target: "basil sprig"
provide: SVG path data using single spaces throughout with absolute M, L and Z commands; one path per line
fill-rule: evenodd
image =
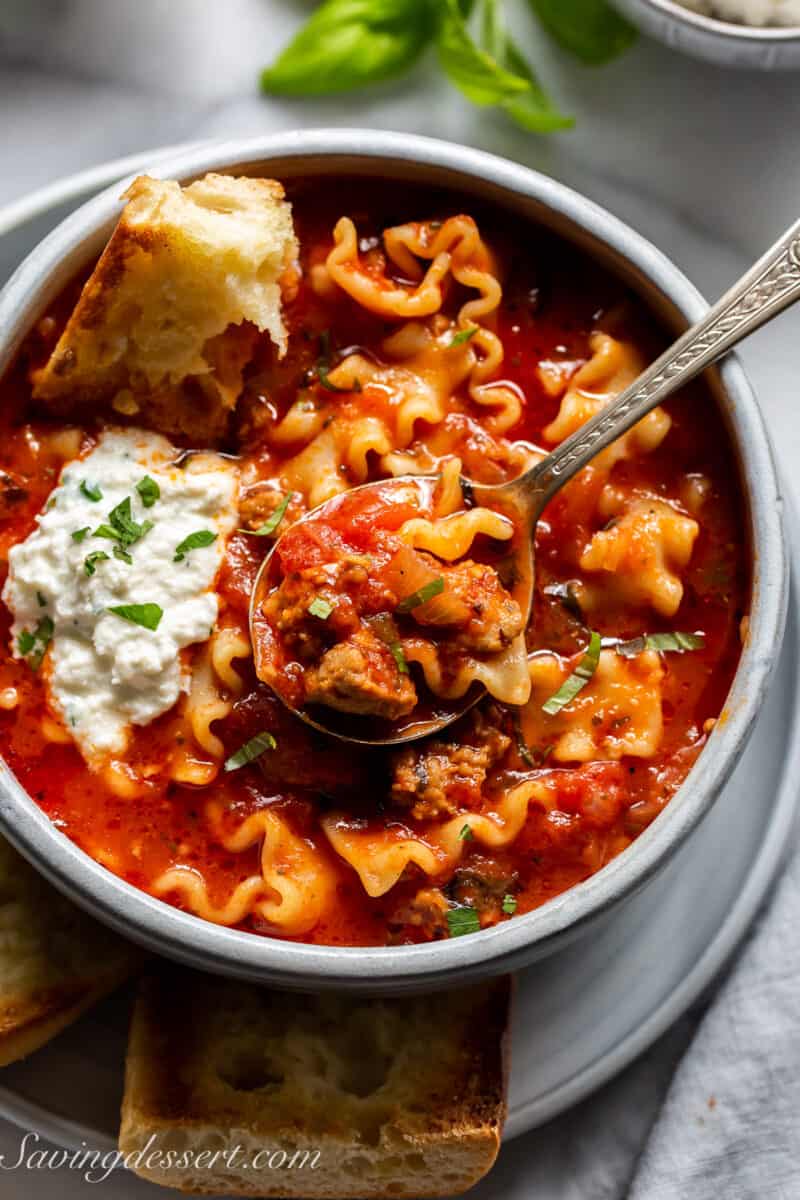
M 552 102 L 526 58 L 507 33 L 505 21 L 505 0 L 325 0 L 273 64 L 262 72 L 261 87 L 267 93 L 289 96 L 306 96 L 339 93 L 391 79 L 411 69 L 428 46 L 436 46 L 440 66 L 450 81 L 476 105 L 497 106 L 525 130 L 548 134 L 573 124 Z M 602 0 L 529 0 L 533 12 L 557 43 L 584 63 L 601 64 L 628 48 L 636 32 Z

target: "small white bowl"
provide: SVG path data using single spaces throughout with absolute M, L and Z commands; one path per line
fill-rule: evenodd
M 613 5 L 642 31 L 674 49 L 721 66 L 765 70 L 788 70 L 800 68 L 800 27 L 756 27 L 724 21 L 696 13 L 671 0 L 612 0 Z

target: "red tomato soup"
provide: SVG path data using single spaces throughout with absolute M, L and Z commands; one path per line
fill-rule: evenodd
M 421 189 L 326 181 L 288 188 L 300 255 L 281 279 L 288 352 L 280 358 L 270 335 L 251 331 L 242 386 L 225 415 L 184 430 L 168 430 L 169 448 L 201 450 L 202 479 L 222 478 L 219 503 L 191 524 L 208 499 L 165 451 L 152 467 L 119 468 L 111 511 L 108 456 L 127 436 L 165 426 L 118 395 L 60 410 L 33 397 L 32 381 L 53 351 L 90 271 L 68 288 L 30 334 L 0 386 L 0 563 L 6 587 L 0 613 L 0 723 L 6 764 L 61 832 L 122 879 L 200 917 L 260 934 L 322 944 L 393 945 L 455 936 L 518 917 L 599 871 L 657 817 L 687 774 L 722 714 L 740 651 L 749 600 L 748 546 L 735 455 L 715 405 L 700 382 L 651 414 L 578 475 L 549 505 L 537 529 L 535 602 L 528 628 L 514 608 L 513 536 L 458 481 L 503 482 L 537 461 L 633 381 L 666 341 L 636 297 L 566 244 L 469 198 Z M 41 614 L 23 619 L 13 597 L 34 594 L 37 557 L 12 550 L 44 531 L 55 488 L 75 484 L 76 528 L 60 525 L 78 576 L 58 578 L 80 598 L 154 554 L 171 512 L 190 534 L 153 573 L 186 590 L 179 600 L 211 613 L 200 633 L 183 632 L 163 677 L 178 693 L 167 705 L 137 691 L 139 676 L 101 647 L 81 659 L 89 633 L 62 625 L 42 586 Z M 360 749 L 324 736 L 291 714 L 269 684 L 294 703 L 330 704 L 351 722 L 434 708 L 473 687 L 487 690 L 477 705 L 441 734 L 398 748 Z M 374 512 L 347 491 L 361 484 L 409 474 L 433 478 L 424 503 Z M 277 537 L 289 530 L 272 599 L 257 608 L 251 647 L 247 612 L 258 568 Z M 172 625 L 165 603 L 157 631 L 139 603 L 130 655 L 147 652 Z M 125 701 L 115 730 L 105 737 L 103 689 Z M 298 520 L 335 496 L 339 507 L 325 529 Z M 77 520 L 91 503 L 98 522 Z

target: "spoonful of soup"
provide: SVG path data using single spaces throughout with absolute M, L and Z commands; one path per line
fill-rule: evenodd
M 800 296 L 800 225 L 793 227 L 720 301 L 615 399 L 527 471 L 509 482 L 489 486 L 462 478 L 446 467 L 440 475 L 407 476 L 361 485 L 318 506 L 280 535 L 261 565 L 251 597 L 250 624 L 257 674 L 299 718 L 331 736 L 362 744 L 395 744 L 416 740 L 450 725 L 487 692 L 505 704 L 523 705 L 531 694 L 524 636 L 533 603 L 535 531 L 544 508 L 565 483 L 673 393 Z

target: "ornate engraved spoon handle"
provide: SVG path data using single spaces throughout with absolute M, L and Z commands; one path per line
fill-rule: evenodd
M 541 463 L 515 482 L 519 492 L 533 493 L 540 509 L 567 480 L 662 401 L 725 353 L 737 343 L 800 298 L 800 225 L 798 221 L 710 310 L 702 320 L 692 327 L 648 368 L 638 379 L 615 400 L 563 442 Z

